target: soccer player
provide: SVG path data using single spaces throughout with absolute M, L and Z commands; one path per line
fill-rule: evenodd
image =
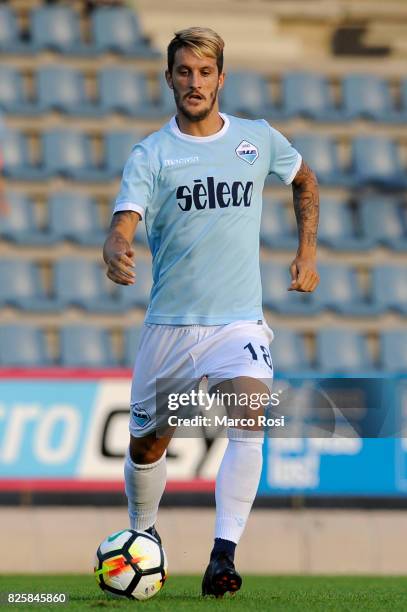
M 224 381 L 219 387 L 240 393 L 267 389 L 273 374 L 268 347 L 273 335 L 263 319 L 259 262 L 259 236 L 263 186 L 267 175 L 272 172 L 292 187 L 299 239 L 298 250 L 290 267 L 291 281 L 288 290 L 312 292 L 319 282 L 316 266 L 316 242 L 318 218 L 318 187 L 315 175 L 284 136 L 262 119 L 253 121 L 219 113 L 218 92 L 224 86 L 223 57 L 224 41 L 211 29 L 194 27 L 176 33 L 168 47 L 167 84 L 173 90 L 177 113 L 168 123 L 136 145 L 126 163 L 109 233 L 104 246 L 107 276 L 118 284 L 131 285 L 138 281 L 132 244 L 138 222 L 144 220 L 153 257 L 153 284 L 135 365 L 131 395 L 130 444 L 125 463 L 125 482 L 131 526 L 158 536 L 154 525 L 166 481 L 166 450 L 172 434 L 157 436 L 156 380 L 174 378 L 194 381 L 204 378 Z M 219 596 L 239 589 L 242 581 L 234 565 L 235 548 L 243 532 L 257 491 L 262 465 L 263 431 L 229 427 L 227 447 L 216 480 L 216 515 L 215 540 L 202 586 L 202 594 Z

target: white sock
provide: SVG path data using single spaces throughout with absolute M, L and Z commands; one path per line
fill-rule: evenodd
M 166 453 L 156 462 L 148 464 L 135 464 L 127 451 L 124 468 L 125 482 L 125 489 L 128 500 L 128 509 L 131 528 L 143 531 L 153 525 L 156 521 L 159 504 L 165 488 L 166 480 Z
M 264 439 L 263 432 L 255 432 L 262 437 L 253 436 L 244 431 L 230 428 L 228 433 L 229 441 L 216 480 L 216 514 L 215 537 L 238 543 L 243 532 L 258 488 L 262 466 L 262 446 Z

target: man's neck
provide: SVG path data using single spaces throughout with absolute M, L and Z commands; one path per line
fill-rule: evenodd
M 224 124 L 224 121 L 217 110 L 202 120 L 195 122 L 191 121 L 182 114 L 178 112 L 175 118 L 180 131 L 183 133 L 193 136 L 202 137 L 214 135 L 221 130 Z

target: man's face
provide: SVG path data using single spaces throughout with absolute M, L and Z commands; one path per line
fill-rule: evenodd
M 219 75 L 215 58 L 209 57 L 198 58 L 189 48 L 183 47 L 176 52 L 172 75 L 166 70 L 166 78 L 169 85 L 174 90 L 174 96 L 177 108 L 185 117 L 191 121 L 200 121 L 206 118 L 211 112 L 217 102 L 218 89 L 223 86 L 224 78 L 224 74 Z

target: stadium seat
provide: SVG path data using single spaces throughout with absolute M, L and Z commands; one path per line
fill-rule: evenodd
M 398 113 L 398 117 L 400 122 L 406 122 L 407 120 L 407 78 L 404 78 L 401 82 L 401 106 Z
M 74 325 L 65 327 L 60 330 L 60 357 L 61 365 L 67 367 L 74 367 L 97 368 L 114 367 L 118 364 L 113 352 L 112 343 L 107 331 L 98 327 L 83 325 Z
M 21 40 L 16 18 L 14 12 L 7 6 L 2 5 L 0 8 L 0 53 L 26 53 L 32 51 L 32 45 L 29 43 Z
M 135 284 L 130 286 L 118 286 L 118 294 L 119 301 L 123 309 L 125 310 L 136 307 L 147 307 L 149 302 L 150 293 L 152 285 L 152 280 L 151 259 L 138 257 L 136 261 L 136 265 L 135 269 L 136 277 Z
M 2 65 L 4 66 L 0 66 L 0 110 L 8 114 L 13 114 L 34 115 L 38 113 L 37 106 L 26 98 L 24 91 L 22 77 L 20 71 L 11 66 Z
M 244 115 L 250 118 L 266 118 L 272 116 L 276 119 L 282 115 L 273 105 L 269 92 L 267 82 L 261 75 L 251 71 L 230 71 L 227 76 L 224 87 L 220 93 L 220 109 L 226 113 Z
M 136 143 L 142 140 L 143 136 L 135 130 L 133 128 L 131 131 L 113 132 L 108 132 L 105 136 L 105 169 L 104 176 L 114 178 L 121 176 L 125 164 L 132 150 Z
M 283 202 L 274 202 L 269 198 L 264 198 L 263 203 L 260 238 L 261 243 L 270 248 L 283 249 L 295 249 L 298 241 L 295 227 L 290 223 L 288 211 Z
M 335 108 L 327 79 L 321 75 L 310 73 L 299 72 L 297 73 L 288 73 L 283 76 L 282 86 L 283 100 L 282 105 L 287 117 L 303 116 L 312 119 L 322 121 L 335 121 L 341 119 L 340 113 Z
M 152 48 L 141 32 L 139 23 L 136 14 L 132 11 L 123 7 L 116 8 L 102 7 L 93 11 L 91 24 L 94 43 L 96 48 L 97 52 L 110 52 L 147 58 L 160 57 L 160 53 Z
M 360 212 L 363 230 L 366 237 L 373 245 L 383 245 L 391 248 L 395 250 L 407 250 L 407 225 L 405 216 L 403 217 L 403 209 L 398 199 L 393 196 L 389 196 L 373 194 L 360 199 Z
M 124 353 L 123 366 L 133 368 L 134 366 L 139 344 L 140 337 L 143 326 L 141 325 L 134 325 L 129 328 L 124 330 Z
M 84 77 L 81 71 L 65 66 L 59 65 L 48 65 L 39 69 L 37 73 L 37 90 L 38 106 L 41 112 L 56 111 L 74 115 L 92 116 L 96 116 L 100 114 L 98 107 L 89 100 L 86 94 Z
M 381 335 L 381 364 L 384 370 L 405 373 L 407 370 L 407 332 L 405 328 L 404 329 L 400 329 L 383 332 Z
M 289 266 L 267 261 L 263 261 L 260 266 L 261 272 L 263 295 L 263 304 L 267 307 L 280 313 L 289 314 L 303 314 L 301 315 L 313 314 L 319 310 L 314 305 L 313 294 L 292 291 L 288 291 L 291 281 L 289 270 Z
M 6 194 L 6 200 L 8 208 L 7 212 L 0 214 L 0 238 L 22 244 L 33 245 L 44 244 L 48 244 L 53 241 L 51 236 L 47 233 L 39 230 L 38 226 L 35 219 L 33 202 L 24 194 L 15 192 L 10 192 Z
M 347 266 L 338 264 L 319 264 L 318 269 L 320 277 L 320 283 L 318 288 L 313 295 L 313 301 L 322 308 L 328 308 L 336 312 L 346 315 L 361 316 L 377 314 L 377 307 L 366 298 L 359 284 L 356 270 Z
M 293 146 L 300 152 L 304 159 L 316 173 L 318 180 L 321 184 L 344 186 L 351 186 L 351 179 L 342 170 L 340 166 L 337 150 L 337 145 L 330 137 L 317 134 L 303 134 L 295 137 L 292 142 Z
M 309 363 L 306 355 L 304 339 L 302 335 L 294 331 L 287 329 L 273 329 L 274 333 L 274 338 L 271 344 L 270 348 L 274 370 L 279 373 L 303 371 L 309 369 Z
M 107 113 L 113 112 L 117 112 L 132 116 L 147 118 L 155 116 L 152 103 L 149 97 L 146 78 L 145 74 L 139 71 L 130 70 L 126 68 L 104 68 L 99 75 L 99 84 L 100 102 L 102 110 Z
M 48 352 L 44 335 L 42 331 L 29 325 L 11 325 L 7 324 L 0 327 L 0 365 L 3 367 L 38 367 L 50 365 L 51 361 Z
M 38 50 L 49 50 L 65 54 L 80 55 L 87 55 L 93 51 L 90 47 L 82 43 L 78 15 L 69 6 L 42 6 L 33 10 L 31 14 L 31 34 L 33 43 Z
M 23 180 L 42 180 L 48 177 L 48 173 L 46 169 L 34 166 L 31 162 L 29 154 L 29 145 L 26 136 L 19 132 L 7 129 L 2 137 L 2 151 L 4 163 L 4 172 L 5 176 L 14 179 Z
M 319 370 L 333 374 L 345 372 L 362 372 L 372 369 L 372 361 L 369 354 L 366 339 L 362 336 L 348 329 L 324 329 L 318 332 L 316 348 L 316 363 Z
M 0 306 L 9 306 L 29 311 L 44 312 L 54 310 L 56 303 L 47 296 L 43 285 L 38 267 L 29 261 L 18 259 L 3 259 L 0 262 Z
M 370 185 L 388 189 L 400 189 L 407 185 L 407 176 L 403 168 L 397 144 L 393 141 L 381 136 L 360 136 L 353 139 L 352 156 L 353 173 L 356 183 L 360 186 L 365 186 Z
M 85 245 L 102 246 L 106 236 L 106 232 L 101 224 L 97 208 L 96 202 L 87 196 L 73 192 L 59 192 L 53 194 L 50 198 L 48 203 L 49 213 L 49 229 L 52 236 L 59 240 L 70 240 Z
M 163 72 L 161 72 L 159 77 L 158 90 L 158 97 L 153 108 L 154 112 L 157 117 L 168 116 L 175 114 L 176 110 L 173 90 L 169 88 L 165 76 Z
M 374 268 L 372 283 L 373 287 L 372 292 L 376 303 L 382 312 L 390 308 L 403 314 L 407 314 L 407 267 L 404 265 L 379 265 Z
M 114 295 L 115 285 L 106 277 L 104 269 L 95 262 L 76 257 L 62 259 L 56 262 L 54 269 L 54 291 L 59 303 L 64 307 L 72 306 L 82 308 L 89 311 L 100 312 L 108 312 L 117 313 L 123 310 Z
M 322 196 L 320 204 L 320 213 L 318 231 L 318 238 L 320 243 L 334 249 L 343 250 L 362 250 L 370 247 L 372 242 L 360 231 L 350 204 L 342 199 L 332 197 Z
M 46 132 L 43 136 L 44 160 L 47 171 L 53 176 L 58 175 L 78 180 L 89 181 L 102 181 L 108 178 L 101 169 L 95 166 L 93 159 L 90 138 L 84 134 L 72 130 L 62 129 L 50 132 Z
M 377 121 L 393 121 L 397 118 L 391 97 L 388 83 L 383 79 L 374 75 L 352 74 L 344 77 L 342 85 L 342 91 L 343 119 L 349 119 L 362 118 L 371 119 Z

